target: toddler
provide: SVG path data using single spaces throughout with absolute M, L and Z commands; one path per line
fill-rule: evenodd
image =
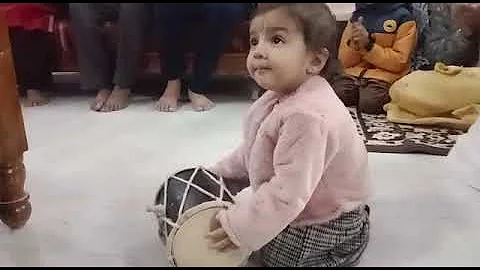
M 237 194 L 237 202 L 228 209 L 220 211 L 216 217 L 217 223 L 208 234 L 213 249 L 221 250 L 242 247 L 257 251 L 262 264 L 266 266 L 351 266 L 356 264 L 367 245 L 369 237 L 369 212 L 366 202 L 369 192 L 369 184 L 367 176 L 367 153 L 364 144 L 348 111 L 327 81 L 333 59 L 329 56 L 336 37 L 336 22 L 327 5 L 322 3 L 269 3 L 259 5 L 250 27 L 250 49 L 247 61 L 248 72 L 260 87 L 268 91 L 250 107 L 246 120 L 243 141 L 237 149 L 210 169 L 225 178 L 227 185 L 240 185 L 249 186 Z
M 392 83 L 410 72 L 411 57 L 415 47 L 417 34 L 415 21 L 412 12 L 411 4 L 407 3 L 356 3 L 356 8 L 342 35 L 338 55 L 344 69 L 345 74 L 337 79 L 334 84 L 335 90 L 346 106 L 357 106 L 361 112 L 373 114 L 385 113 L 382 107 L 390 101 L 389 90 Z

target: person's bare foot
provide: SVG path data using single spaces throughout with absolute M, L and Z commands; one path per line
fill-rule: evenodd
M 130 89 L 128 88 L 121 88 L 117 86 L 116 85 L 114 89 L 112 92 L 105 103 L 101 110 L 103 112 L 108 112 L 121 110 L 127 107 L 129 103 Z
M 206 111 L 211 109 L 215 106 L 214 102 L 213 102 L 204 95 L 195 93 L 190 90 L 188 92 L 189 99 L 191 100 L 193 109 L 196 111 Z
M 34 89 L 31 89 L 27 90 L 27 92 L 26 99 L 24 105 L 24 106 L 28 107 L 41 106 L 47 104 L 49 101 L 47 97 L 39 90 Z
M 158 101 L 157 101 L 155 105 L 155 109 L 164 112 L 173 112 L 177 110 L 178 108 L 178 99 L 180 98 L 181 88 L 181 80 L 177 79 L 178 80 L 174 80 L 168 81 L 166 88 L 164 92 Z
M 111 90 L 107 89 L 103 89 L 99 90 L 95 99 L 90 106 L 91 110 L 96 111 L 100 111 L 103 107 L 108 99 L 112 92 Z

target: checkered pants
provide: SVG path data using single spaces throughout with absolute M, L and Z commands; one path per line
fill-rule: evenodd
M 258 254 L 260 263 L 268 267 L 330 267 L 353 266 L 357 264 L 368 243 L 369 237 L 369 210 L 368 206 L 363 206 L 350 212 L 343 214 L 339 217 L 326 223 L 294 228 L 289 226 L 285 229 L 275 238 L 260 250 Z

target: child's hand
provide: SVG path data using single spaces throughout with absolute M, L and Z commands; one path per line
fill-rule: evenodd
M 352 41 L 354 45 L 354 48 L 357 50 L 365 49 L 367 46 L 369 42 L 369 34 L 363 24 L 363 17 L 359 17 L 357 21 L 352 24 Z
M 211 230 L 211 231 L 205 236 L 211 240 L 209 247 L 216 250 L 220 251 L 224 251 L 228 249 L 236 249 L 238 248 L 230 239 L 228 235 L 222 227 L 220 222 L 218 221 L 216 217 L 214 217 L 212 221 Z

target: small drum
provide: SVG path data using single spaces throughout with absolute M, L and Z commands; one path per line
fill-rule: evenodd
M 159 223 L 159 235 L 167 249 L 167 255 L 170 263 L 174 266 L 242 266 L 247 262 L 250 252 L 240 249 L 219 252 L 208 247 L 209 240 L 204 237 L 210 230 L 212 221 L 219 210 L 225 209 L 234 202 L 234 197 L 226 187 L 222 178 L 203 168 L 197 167 L 183 170 L 168 178 L 160 187 L 155 200 L 155 209 Z

